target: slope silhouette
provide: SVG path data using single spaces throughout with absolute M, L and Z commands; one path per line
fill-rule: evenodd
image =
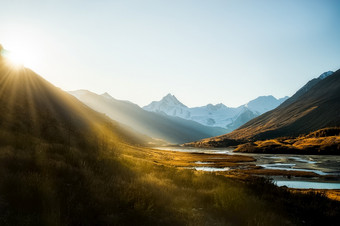
M 319 81 L 303 93 L 300 89 L 298 92 L 275 109 L 257 117 L 250 121 L 231 133 L 193 143 L 196 146 L 207 146 L 211 145 L 216 146 L 222 146 L 235 145 L 246 141 L 263 140 L 286 136 L 298 136 L 302 134 L 306 134 L 323 128 L 340 126 L 340 70 L 336 71 L 336 72 L 324 79 Z
M 21 136 L 28 136 L 46 140 L 50 142 L 66 144 L 83 142 L 82 136 L 88 136 L 105 128 L 122 141 L 128 141 L 134 143 L 143 143 L 146 136 L 141 135 L 134 132 L 129 128 L 122 126 L 103 115 L 94 111 L 69 94 L 54 86 L 32 71 L 24 67 L 13 67 L 5 58 L 0 57 L 0 110 L 1 114 L 0 121 L 1 140 L 3 145 L 10 141 L 9 135 L 14 133 Z

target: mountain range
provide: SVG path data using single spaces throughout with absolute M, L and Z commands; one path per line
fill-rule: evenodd
M 99 95 L 87 90 L 78 90 L 68 92 L 88 106 L 97 111 L 105 114 L 114 120 L 130 127 L 138 132 L 154 138 L 163 140 L 170 143 L 177 144 L 184 143 L 215 136 L 221 135 L 232 131 L 251 119 L 269 110 L 274 108 L 289 97 L 278 99 L 272 96 L 261 96 L 237 108 L 230 108 L 222 104 L 213 105 L 211 104 L 201 107 L 189 108 L 178 100 L 174 95 L 168 94 L 160 101 L 154 101 L 149 105 L 142 108 L 132 102 L 128 101 L 117 100 L 107 93 Z
M 288 99 L 278 107 L 273 110 L 255 118 L 232 132 L 224 135 L 199 141 L 190 145 L 199 146 L 213 146 L 218 147 L 227 146 L 249 141 L 262 140 L 270 139 L 280 137 L 294 137 L 321 129 L 331 127 L 340 127 L 340 70 L 333 73 L 329 71 L 324 73 L 317 78 L 310 81 L 295 93 L 292 97 Z
M 228 107 L 221 103 L 215 105 L 209 104 L 205 106 L 189 108 L 178 100 L 174 95 L 168 94 L 159 101 L 154 101 L 148 105 L 143 107 L 143 109 L 151 112 L 155 112 L 177 117 L 198 122 L 207 126 L 218 126 L 226 129 L 230 132 L 252 119 L 262 114 L 275 108 L 285 101 L 289 97 L 285 97 L 278 99 L 272 96 L 261 96 L 245 104 L 235 108 Z
M 106 93 L 99 95 L 86 90 L 79 90 L 68 92 L 70 93 L 88 106 L 97 111 L 105 114 L 112 119 L 130 127 L 138 132 L 157 139 L 161 139 L 167 142 L 176 144 L 194 141 L 200 139 L 224 134 L 229 131 L 223 128 L 207 126 L 201 124 L 194 121 L 184 119 L 177 117 L 169 116 L 165 114 L 160 114 L 153 112 L 149 112 L 144 110 L 137 105 L 127 101 L 118 100 Z
M 294 225 L 304 222 L 308 225 L 331 225 L 339 219 L 339 205 L 318 194 L 287 193 L 287 188 L 279 188 L 265 180 L 250 179 L 244 180 L 243 173 L 229 174 L 228 178 L 222 175 L 195 172 L 192 166 L 206 164 L 203 159 L 215 160 L 219 167 L 227 163 L 234 168 L 239 162 L 243 169 L 246 163 L 256 159 L 246 156 L 194 153 L 172 152 L 152 149 L 144 146 L 154 140 L 133 130 L 129 127 L 113 120 L 104 114 L 92 109 L 68 93 L 56 87 L 29 69 L 8 62 L 1 56 L 2 48 L 0 44 L 0 213 L 0 225 L 189 225 L 193 223 L 200 225 L 248 225 L 260 222 L 270 226 L 279 223 Z M 147 120 L 151 117 L 158 118 L 161 114 L 148 112 L 129 102 L 116 100 L 106 93 L 99 95 L 83 90 L 73 93 L 79 98 L 85 96 L 104 110 L 108 109 L 114 115 L 132 120 L 135 114 L 145 115 L 141 120 Z M 339 109 L 339 71 L 319 82 L 299 97 L 313 103 L 324 96 L 324 100 L 316 103 L 324 109 L 334 107 L 326 117 L 334 118 L 334 109 Z M 185 136 L 171 126 L 177 121 L 171 121 L 175 118 L 204 128 L 201 124 L 172 116 L 162 115 L 170 120 L 159 124 L 166 129 L 168 125 L 172 131 Z M 308 138 L 320 137 L 326 134 L 340 135 L 340 130 L 329 129 L 310 134 Z M 186 129 L 181 121 L 178 129 Z M 192 131 L 194 127 L 188 126 L 186 132 Z M 310 92 L 315 94 L 314 99 L 309 97 Z M 129 116 L 126 112 L 135 112 Z M 116 113 L 112 110 L 116 105 Z M 323 106 L 325 101 L 329 104 Z M 146 121 L 145 126 L 151 121 Z

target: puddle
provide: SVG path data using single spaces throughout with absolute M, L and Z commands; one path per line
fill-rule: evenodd
M 272 164 L 268 164 L 258 165 L 265 168 L 283 168 L 285 169 L 290 168 L 294 168 L 292 167 L 296 166 L 296 164 L 286 163 L 276 163 Z
M 216 172 L 219 171 L 227 171 L 231 169 L 227 167 L 222 168 L 210 167 L 193 167 L 193 169 L 200 171 Z
M 230 151 L 215 151 L 213 152 L 207 152 L 205 153 L 209 153 L 212 154 L 210 153 L 217 154 L 234 154 Z
M 303 159 L 299 157 L 290 157 L 287 159 L 299 162 L 312 164 L 316 164 L 317 162 L 311 160 Z
M 333 173 L 327 173 L 320 170 L 309 169 L 293 168 L 296 164 L 291 164 L 277 163 L 273 163 L 275 164 L 270 164 L 258 165 L 266 169 L 277 170 L 295 171 L 309 172 L 313 172 L 319 175 L 330 175 Z
M 262 158 L 271 159 L 282 159 L 282 157 L 272 156 L 266 156 Z
M 207 162 L 206 162 L 197 161 L 193 163 L 197 164 L 214 164 L 211 162 Z
M 280 187 L 282 186 L 286 186 L 290 188 L 305 189 L 340 189 L 340 183 L 332 183 L 316 182 L 298 181 L 275 181 L 276 185 Z
M 284 186 L 295 188 L 333 189 L 340 189 L 340 155 L 327 156 L 311 155 L 270 154 L 261 154 L 239 153 L 233 153 L 233 148 L 219 149 L 210 149 L 208 148 L 204 149 L 196 148 L 174 147 L 160 148 L 162 150 L 180 151 L 182 152 L 199 153 L 220 154 L 231 155 L 235 154 L 238 155 L 249 156 L 255 158 L 257 162 L 248 163 L 243 167 L 241 163 L 238 167 L 241 169 L 250 166 L 260 166 L 265 169 L 293 171 L 312 172 L 320 176 L 321 177 L 315 177 L 312 183 L 310 177 L 307 181 L 302 179 L 299 181 L 296 177 L 292 180 L 288 180 L 285 178 L 275 180 L 278 186 Z M 211 172 L 226 171 L 230 170 L 230 168 L 222 168 L 214 167 L 214 160 L 222 161 L 228 157 L 218 156 L 209 156 L 209 160 L 199 161 L 195 162 L 195 164 L 203 164 L 196 167 L 189 167 L 192 169 Z M 325 181 L 322 176 L 328 176 L 332 176 L 332 181 Z

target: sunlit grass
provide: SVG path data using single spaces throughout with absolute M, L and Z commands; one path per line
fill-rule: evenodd
M 179 154 L 174 161 L 169 155 L 142 147 L 141 137 L 134 136 L 132 132 L 87 107 L 69 95 L 54 87 L 27 69 L 12 71 L 0 64 L 0 225 L 288 225 L 297 225 L 304 221 L 308 224 L 322 224 L 329 225 L 339 218 L 340 209 L 339 204 L 319 195 L 312 194 L 306 195 L 292 194 L 283 189 L 278 188 L 266 180 L 243 181 L 227 178 L 221 175 L 198 172 L 186 169 L 178 169 L 175 165 L 183 164 Z M 185 156 L 186 160 L 194 161 L 195 157 Z
M 297 224 L 303 220 L 310 222 L 315 219 L 310 211 L 316 211 L 316 201 L 318 204 L 318 219 L 329 220 L 337 214 L 327 209 L 340 207 L 322 197 L 314 200 L 314 194 L 301 196 L 288 193 L 263 180 L 245 182 L 229 179 L 223 176 L 155 164 L 151 161 L 137 157 L 142 149 L 135 149 L 121 143 L 117 148 L 102 149 L 99 145 L 94 150 L 92 145 L 87 148 L 70 147 L 63 145 L 53 145 L 40 141 L 41 143 L 23 145 L 14 149 L 10 143 L 0 149 L 0 175 L 2 179 L 0 185 L 2 204 L 6 206 L 6 212 L 0 215 L 1 221 L 9 224 L 50 225 L 104 225 L 108 224 L 129 225 L 133 224 L 154 225 L 162 224 L 169 225 L 224 225 L 228 224 L 249 225 L 282 225 Z M 294 203 L 295 207 L 290 206 Z
M 239 145 L 235 150 L 237 152 L 253 152 L 274 153 L 278 153 L 317 154 L 340 154 L 340 129 L 335 127 L 333 128 L 326 128 L 315 131 L 305 135 L 301 135 L 295 138 L 287 138 L 285 137 L 267 140 L 261 141 L 251 142 L 244 144 Z

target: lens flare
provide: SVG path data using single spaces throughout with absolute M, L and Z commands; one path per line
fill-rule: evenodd
M 39 55 L 37 50 L 36 52 L 33 46 L 29 45 L 25 45 L 23 44 L 19 45 L 20 43 L 17 45 L 4 45 L 2 49 L 1 50 L 1 56 L 3 56 L 7 61 L 10 64 L 14 67 L 26 67 L 32 69 L 36 69 L 40 64 Z
M 5 55 L 6 57 L 10 62 L 12 64 L 15 66 L 26 66 L 25 63 L 24 57 L 21 55 L 17 53 L 13 52 L 7 52 Z

